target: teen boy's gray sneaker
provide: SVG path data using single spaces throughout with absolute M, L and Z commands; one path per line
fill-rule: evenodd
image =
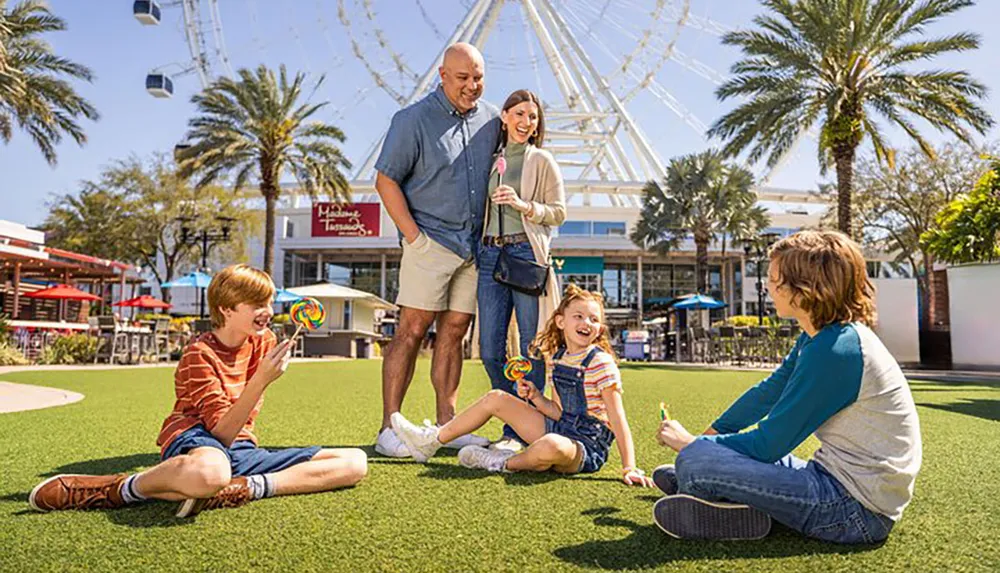
M 771 518 L 766 513 L 746 505 L 720 502 L 711 502 L 687 495 L 681 494 L 664 497 L 656 502 L 653 509 L 653 518 L 658 527 L 670 536 L 681 539 L 731 540 L 748 540 L 761 539 L 769 533 L 771 526 Z
M 666 495 L 675 495 L 678 491 L 678 486 L 675 466 L 672 464 L 666 464 L 658 467 L 653 471 L 652 478 L 656 486 Z
M 390 420 L 393 430 L 407 448 L 414 459 L 419 462 L 424 463 L 437 452 L 441 445 L 437 438 L 439 430 L 434 426 L 417 426 L 405 418 L 400 412 L 391 414 Z

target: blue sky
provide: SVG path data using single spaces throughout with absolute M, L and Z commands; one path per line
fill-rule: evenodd
M 96 178 L 103 166 L 133 154 L 142 157 L 170 149 L 183 138 L 193 108 L 188 99 L 201 87 L 195 73 L 175 75 L 176 93 L 172 99 L 155 99 L 144 91 L 143 78 L 153 67 L 177 74 L 190 62 L 179 6 L 164 8 L 164 20 L 160 26 L 142 26 L 131 16 L 131 1 L 92 1 L 50 0 L 51 9 L 66 20 L 70 30 L 48 37 L 59 53 L 92 68 L 97 78 L 92 84 L 78 84 L 79 92 L 93 102 L 102 114 L 100 122 L 84 124 L 90 142 L 81 148 L 70 142 L 58 147 L 59 165 L 50 168 L 26 136 L 15 131 L 13 142 L 0 149 L 0 218 L 32 225 L 42 222 L 53 194 L 76 193 L 81 180 Z M 344 0 L 350 27 L 341 24 L 335 0 L 271 2 L 264 0 L 219 0 L 222 34 L 232 68 L 285 64 L 289 69 L 327 78 L 312 99 L 330 102 L 323 118 L 340 126 L 349 138 L 343 148 L 353 162 L 360 164 L 398 106 L 388 93 L 375 87 L 371 74 L 352 53 L 351 36 L 357 41 L 371 65 L 395 91 L 407 93 L 414 81 L 394 70 L 393 53 L 406 64 L 406 74 L 420 74 L 430 65 L 447 36 L 463 17 L 471 0 L 374 0 L 371 20 L 359 0 Z M 723 75 L 739 54 L 699 27 L 735 28 L 748 25 L 759 7 L 749 0 L 691 0 L 692 23 L 678 30 L 675 15 L 679 0 L 665 12 L 654 42 L 634 58 L 628 70 L 641 77 L 653 68 L 666 94 L 659 98 L 649 91 L 638 93 L 627 106 L 662 159 L 705 149 L 709 144 L 662 101 L 666 97 L 707 125 L 732 106 L 715 101 L 713 83 L 675 61 L 658 62 L 664 45 L 676 32 L 676 51 Z M 645 31 L 654 2 L 647 0 L 552 0 L 585 49 L 619 95 L 629 92 L 636 82 L 615 73 Z M 499 104 L 511 90 L 526 86 L 540 92 L 543 100 L 558 99 L 558 91 L 537 45 L 526 40 L 519 2 L 508 1 L 484 50 L 488 59 L 486 98 Z M 1000 35 L 992 31 L 1000 16 L 1000 2 L 984 0 L 931 28 L 931 36 L 967 29 L 983 36 L 979 52 L 953 55 L 934 61 L 935 67 L 965 68 L 992 89 L 986 108 L 1000 119 L 1000 82 L 994 68 L 1000 52 Z M 771 185 L 812 190 L 820 179 L 815 160 L 815 142 L 804 139 L 799 150 L 774 177 Z M 224 71 L 207 9 L 202 15 L 206 42 L 215 72 Z M 932 140 L 940 141 L 948 137 L 926 130 Z M 904 145 L 906 139 L 893 132 L 894 143 Z M 988 138 L 997 139 L 1000 130 L 994 129 Z M 380 47 L 380 36 L 389 48 Z

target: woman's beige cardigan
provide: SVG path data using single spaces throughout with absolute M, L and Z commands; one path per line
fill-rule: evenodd
M 565 221 L 567 212 L 563 180 L 558 164 L 548 151 L 530 145 L 526 148 L 521 177 L 519 194 L 522 199 L 532 204 L 532 218 L 522 214 L 522 222 L 537 262 L 550 265 L 545 295 L 538 297 L 539 312 L 538 331 L 542 330 L 560 302 L 561 295 L 550 258 L 550 248 L 553 231 Z M 512 317 L 507 346 L 511 356 L 519 353 L 518 334 L 516 330 L 516 320 Z M 488 225 L 491 210 L 487 208 L 484 232 Z M 491 176 L 496 177 L 496 164 L 491 168 Z M 478 345 L 478 335 L 473 343 Z M 533 338 L 537 333 L 530 333 Z

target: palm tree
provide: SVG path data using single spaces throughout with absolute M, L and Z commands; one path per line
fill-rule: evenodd
M 979 48 L 979 35 L 964 32 L 934 39 L 923 38 L 926 27 L 941 17 L 973 4 L 970 0 L 762 0 L 771 13 L 753 19 L 758 29 L 729 32 L 722 43 L 741 47 L 746 57 L 732 66 L 733 77 L 715 92 L 720 100 L 743 96 L 750 99 L 716 121 L 707 134 L 727 140 L 723 151 L 731 157 L 749 148 L 748 161 L 755 162 L 769 152 L 767 164 L 773 168 L 802 134 L 821 121 L 818 152 L 823 174 L 831 163 L 835 166 L 838 186 L 838 229 L 850 235 L 854 161 L 857 149 L 866 137 L 870 138 L 877 160 L 894 164 L 894 152 L 886 142 L 876 116 L 903 130 L 931 157 L 934 151 L 912 121 L 913 116 L 924 120 L 936 129 L 950 131 L 965 142 L 972 143 L 967 126 L 982 134 L 994 123 L 988 113 L 976 102 L 987 94 L 987 88 L 964 71 L 907 70 L 908 63 L 929 60 L 942 54 Z
M 281 177 L 287 170 L 295 177 L 301 188 L 313 198 L 322 193 L 336 200 L 350 200 L 349 185 L 341 169 L 349 169 L 351 165 L 334 143 L 346 140 L 343 131 L 318 120 L 306 121 L 328 103 L 299 103 L 305 76 L 299 72 L 289 83 L 285 67 L 281 65 L 278 75 L 262 64 L 254 71 L 243 69 L 238 71 L 239 79 L 221 78 L 203 92 L 191 97 L 199 112 L 189 123 L 188 139 L 192 145 L 177 154 L 182 176 L 199 175 L 198 187 L 209 185 L 224 175 L 233 175 L 234 192 L 238 192 L 255 180 L 266 203 L 264 270 L 271 274 L 274 262 L 275 207 L 281 193 Z M 324 80 L 322 76 L 313 87 L 313 93 Z
M 643 207 L 637 224 L 631 235 L 632 241 L 641 248 L 654 251 L 661 254 L 677 248 L 684 239 L 692 235 L 696 248 L 696 288 L 699 293 L 705 292 L 708 284 L 708 246 L 721 238 L 724 255 L 727 235 L 739 239 L 752 235 L 770 223 L 764 208 L 756 205 L 756 193 L 752 190 L 753 176 L 746 168 L 725 163 L 721 153 L 716 149 L 671 160 L 662 186 L 653 180 L 644 187 Z
M 76 120 L 81 117 L 96 121 L 100 116 L 91 103 L 79 96 L 62 76 L 92 81 L 92 72 L 86 67 L 55 55 L 50 45 L 38 36 L 43 33 L 66 30 L 65 22 L 51 13 L 42 0 L 25 0 L 8 9 L 6 0 L 0 0 L 0 139 L 9 144 L 15 126 L 27 133 L 34 141 L 50 165 L 56 165 L 55 148 L 66 133 L 80 145 L 86 143 L 86 136 Z

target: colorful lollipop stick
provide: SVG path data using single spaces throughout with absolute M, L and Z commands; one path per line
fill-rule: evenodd
M 660 401 L 660 408 L 661 420 L 665 420 L 670 419 L 669 412 L 665 402 Z

